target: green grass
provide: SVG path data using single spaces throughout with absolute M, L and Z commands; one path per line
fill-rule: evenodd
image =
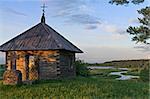
M 0 99 L 44 99 L 42 98 L 47 99 L 149 99 L 149 82 L 143 82 L 138 80 L 118 81 L 114 79 L 118 77 L 118 76 L 113 75 L 109 75 L 110 72 L 116 72 L 121 70 L 115 69 L 96 69 L 94 70 L 90 70 L 89 75 L 90 76 L 85 77 L 81 77 L 79 76 L 73 79 L 62 79 L 56 80 L 38 81 L 34 83 L 36 84 L 30 85 L 23 85 L 7 86 L 2 84 L 2 81 L 0 81 Z
M 93 64 L 87 64 L 87 66 L 113 66 L 113 64 L 109 63 L 97 63 Z
M 140 73 L 139 72 L 129 71 L 126 73 L 121 73 L 124 75 L 131 75 L 136 76 L 140 76 Z
M 113 79 L 118 78 L 121 76 L 115 75 L 108 75 L 112 72 L 119 72 L 122 70 L 116 69 L 92 69 L 94 70 L 90 70 L 90 74 L 88 75 L 101 78 L 109 79 Z
M 129 69 L 127 73 L 121 73 L 124 75 L 128 75 L 139 76 L 140 74 L 140 72 L 141 68 L 127 68 Z
M 2 81 L 0 84 L 0 95 L 1 99 L 6 99 L 4 98 L 11 99 L 17 98 L 20 99 L 24 98 L 27 99 L 33 99 L 31 98 L 38 99 L 44 98 L 49 99 L 49 98 L 56 99 L 109 99 L 107 98 L 116 99 L 148 99 L 149 94 L 148 93 L 148 83 L 131 81 L 118 81 L 110 79 L 102 79 L 86 77 L 77 77 L 73 79 L 54 80 L 44 81 L 39 81 L 38 83 L 31 85 L 10 86 L 2 85 Z
M 90 69 L 90 74 L 94 75 L 95 74 L 104 74 L 102 73 L 109 74 L 111 72 L 119 72 L 123 70 L 115 69 L 92 69 L 91 71 Z
M 4 69 L 4 65 L 0 65 L 0 79 L 1 79 L 5 70 Z

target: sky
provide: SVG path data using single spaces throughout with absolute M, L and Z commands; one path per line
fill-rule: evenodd
M 77 54 L 77 58 L 84 60 L 86 62 L 94 63 L 95 62 L 101 63 L 102 62 L 114 60 L 135 59 L 146 59 L 150 57 L 150 47 L 142 44 L 137 44 L 131 41 L 132 36 L 127 33 L 126 32 L 127 27 L 131 25 L 133 26 L 137 26 L 139 25 L 137 17 L 143 17 L 137 13 L 137 9 L 138 10 L 146 6 L 150 5 L 150 0 L 145 0 L 145 2 L 141 4 L 137 5 L 130 4 L 128 5 L 119 6 L 108 4 L 109 0 L 1 0 L 0 3 L 0 45 L 35 25 L 39 23 L 42 13 L 41 7 L 44 2 L 47 7 L 45 10 L 46 23 L 70 41 L 81 49 L 85 53 Z M 5 53 L 0 52 L 0 63 L 4 62 Z

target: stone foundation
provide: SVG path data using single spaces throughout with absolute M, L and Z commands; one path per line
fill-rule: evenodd
M 21 84 L 22 82 L 22 76 L 21 71 L 17 70 L 8 70 L 4 72 L 3 77 L 3 84 L 6 85 L 12 85 Z

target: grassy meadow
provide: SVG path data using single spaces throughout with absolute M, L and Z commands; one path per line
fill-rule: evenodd
M 2 82 L 0 82 L 0 97 L 2 97 L 2 99 L 8 98 L 11 99 L 19 98 L 19 99 L 23 98 L 28 99 L 33 99 L 31 98 L 38 99 L 44 98 L 48 99 L 52 98 L 53 99 L 111 99 L 136 99 L 148 99 L 149 95 L 149 91 L 148 90 L 149 86 L 148 83 L 136 81 L 117 81 L 112 79 L 108 79 L 87 77 L 77 77 L 73 79 L 52 80 L 44 81 L 39 81 L 34 83 L 36 84 L 30 85 L 7 86 L 2 85 Z
M 96 70 L 98 69 L 93 70 L 83 71 L 81 71 L 81 67 L 79 70 L 79 74 L 83 74 L 88 73 L 88 75 L 80 76 L 78 76 L 74 78 L 69 78 L 54 80 L 39 81 L 35 81 L 34 84 L 30 85 L 17 85 L 11 86 L 2 84 L 2 80 L 0 80 L 0 99 L 48 99 L 149 99 L 149 82 L 145 82 L 139 79 L 128 80 L 124 81 L 114 80 L 119 76 L 111 75 L 107 75 L 112 72 L 121 71 L 117 69 L 102 69 Z M 128 72 L 140 75 L 139 74 L 136 70 L 132 70 Z M 83 70 L 82 64 L 79 65 L 81 66 Z
M 2 81 L 0 81 L 0 97 L 3 99 L 7 98 L 8 99 L 12 99 L 18 98 L 18 99 L 22 98 L 29 99 L 35 98 L 33 99 L 40 99 L 42 98 L 47 99 L 51 98 L 49 99 L 117 99 L 148 99 L 149 95 L 149 83 L 138 80 L 118 81 L 114 79 L 117 77 L 113 76 L 106 75 L 112 71 L 119 71 L 117 70 L 110 69 L 108 70 L 91 70 L 90 72 L 90 76 L 86 77 L 77 76 L 76 78 L 68 79 L 51 80 L 43 81 L 37 81 L 32 85 L 25 85 L 7 86 L 2 84 Z

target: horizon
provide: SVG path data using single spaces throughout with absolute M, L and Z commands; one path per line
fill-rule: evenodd
M 115 61 L 124 61 L 128 60 L 126 61 L 137 60 L 150 60 L 150 57 L 143 59 L 128 59 L 116 60 L 111 60 L 100 62 L 86 62 L 84 60 L 81 61 L 84 61 L 86 63 L 92 64 L 97 63 L 102 63 Z M 5 58 L 1 57 L 0 58 L 0 64 L 5 64 Z
M 102 63 L 107 61 L 118 60 L 146 59 L 150 59 L 150 47 L 145 45 L 137 44 L 131 41 L 131 36 L 126 31 L 127 27 L 131 25 L 135 25 L 136 26 L 140 24 L 137 21 L 137 17 L 141 17 L 136 10 L 144 7 L 150 3 L 148 0 L 147 0 L 142 4 L 136 5 L 120 6 L 112 5 L 108 3 L 109 0 L 102 1 L 96 0 L 91 1 L 89 0 L 85 1 L 81 0 L 72 0 L 68 1 L 60 0 L 55 0 L 41 1 L 43 0 L 35 1 L 21 1 L 0 1 L 0 15 L 1 13 L 0 20 L 0 45 L 11 39 L 30 28 L 39 22 L 42 15 L 41 13 L 42 11 L 40 7 L 44 2 L 48 7 L 45 11 L 46 19 L 46 23 L 71 42 L 82 50 L 85 53 L 77 54 L 76 58 L 77 57 L 86 62 L 93 63 Z M 5 61 L 4 57 L 4 53 L 0 52 L 0 63 Z
M 150 57 L 141 59 L 140 58 L 136 59 L 122 59 L 118 60 L 120 59 L 116 60 L 108 60 L 101 62 L 89 62 L 82 60 L 83 61 L 86 63 L 92 64 L 97 63 L 102 63 L 116 61 L 124 61 L 128 60 L 126 61 L 135 60 L 150 60 Z M 0 57 L 0 64 L 5 64 L 5 59 L 5 55 L 3 55 L 4 57 Z M 80 58 L 75 58 L 78 60 Z M 4 53 L 3 52 L 3 54 L 4 54 Z

